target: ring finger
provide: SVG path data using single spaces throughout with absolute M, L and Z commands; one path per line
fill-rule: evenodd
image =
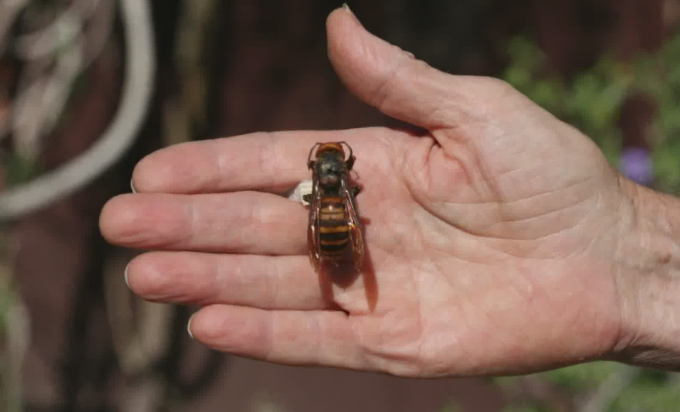
M 222 304 L 256 307 L 264 309 L 317 310 L 330 308 L 329 288 L 312 269 L 306 256 L 286 256 L 280 257 L 245 255 L 225 255 L 188 252 L 152 252 L 136 257 L 126 268 L 126 279 L 131 289 L 141 297 L 147 300 L 172 303 L 207 305 Z

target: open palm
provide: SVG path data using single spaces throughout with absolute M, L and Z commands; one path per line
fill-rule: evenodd
M 138 193 L 114 198 L 102 213 L 101 230 L 111 242 L 132 247 L 160 250 L 137 257 L 126 271 L 131 288 L 145 299 L 203 305 L 189 326 L 195 339 L 220 350 L 280 363 L 324 365 L 386 372 L 407 376 L 469 375 L 528 372 L 605 356 L 617 343 L 620 324 L 615 272 L 610 265 L 616 253 L 620 192 L 617 176 L 594 145 L 580 133 L 549 115 L 506 85 L 491 79 L 457 77 L 443 74 L 366 32 L 347 10 L 337 10 L 328 20 L 330 58 L 341 78 L 354 93 L 387 114 L 429 130 L 424 136 L 383 128 L 322 132 L 264 133 L 175 146 L 150 155 L 137 166 L 133 182 Z M 363 189 L 357 198 L 358 211 L 365 222 L 366 266 L 358 277 L 316 275 L 308 261 L 306 237 L 308 209 L 280 195 L 311 176 L 305 165 L 308 151 L 317 142 L 348 141 L 357 157 L 354 178 Z

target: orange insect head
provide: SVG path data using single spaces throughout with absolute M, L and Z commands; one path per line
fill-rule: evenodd
M 345 155 L 344 150 L 342 143 L 330 142 L 331 143 L 326 143 L 320 144 L 319 148 L 317 150 L 316 155 L 318 158 L 320 154 L 324 152 L 331 151 L 337 151 L 341 153 L 343 157 L 343 159 Z
M 349 149 L 349 161 L 353 163 L 353 152 L 351 147 L 344 141 L 341 142 L 316 143 L 310 150 L 308 158 L 308 167 L 311 169 L 314 162 L 312 160 L 312 156 L 314 153 L 317 158 L 324 152 L 336 152 L 340 153 L 343 159 L 346 158 L 344 149 L 343 145 Z M 314 152 L 316 148 L 316 153 Z

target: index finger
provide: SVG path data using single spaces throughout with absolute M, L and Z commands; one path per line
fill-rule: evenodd
M 254 190 L 278 193 L 283 193 L 293 188 L 302 180 L 311 178 L 311 173 L 307 168 L 307 160 L 311 147 L 318 142 L 337 141 L 360 142 L 368 137 L 368 129 L 337 131 L 308 131 L 257 133 L 227 138 L 186 143 L 162 149 L 143 158 L 134 169 L 132 183 L 136 192 L 158 192 L 180 194 L 188 194 Z

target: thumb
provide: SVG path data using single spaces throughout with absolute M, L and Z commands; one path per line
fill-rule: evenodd
M 332 12 L 327 21 L 328 45 L 329 58 L 337 73 L 348 89 L 365 102 L 375 107 L 388 116 L 428 129 L 445 128 L 455 126 L 463 118 L 468 119 L 483 116 L 480 104 L 484 96 L 489 96 L 489 92 L 501 82 L 497 80 L 478 77 L 454 76 L 439 71 L 416 59 L 412 55 L 366 31 L 348 7 L 343 7 Z

